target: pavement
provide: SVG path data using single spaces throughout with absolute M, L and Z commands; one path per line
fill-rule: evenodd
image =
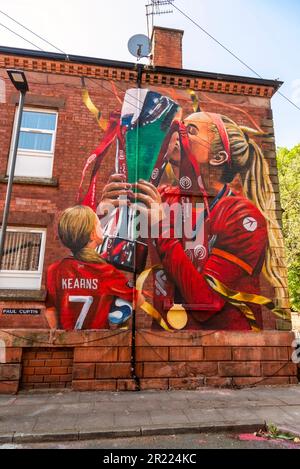
M 281 387 L 261 387 L 237 390 L 205 389 L 194 391 L 155 391 L 133 392 L 75 392 L 71 391 L 50 393 L 40 392 L 24 392 L 15 396 L 7 395 L 0 395 L 0 444 L 95 440 L 99 438 L 115 438 L 142 437 L 154 435 L 169 435 L 199 433 L 220 433 L 228 431 L 241 432 L 253 432 L 263 427 L 265 422 L 275 424 L 281 429 L 300 436 L 300 385 Z

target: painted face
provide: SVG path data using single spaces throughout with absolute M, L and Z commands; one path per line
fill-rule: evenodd
M 174 132 L 174 133 L 171 138 L 168 149 L 167 153 L 167 157 L 171 163 L 174 162 L 176 162 L 175 163 L 180 161 L 180 145 L 179 136 L 178 132 Z
M 209 152 L 212 140 L 214 136 L 211 128 L 212 122 L 209 117 L 204 113 L 194 113 L 185 119 L 184 123 L 187 129 L 190 145 L 192 152 L 196 159 L 199 164 L 208 164 L 209 160 Z

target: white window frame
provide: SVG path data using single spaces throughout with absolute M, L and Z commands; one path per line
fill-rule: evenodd
M 46 242 L 46 228 L 39 228 L 17 227 L 8 227 L 7 230 L 9 232 L 42 233 L 41 245 L 39 257 L 39 263 L 37 271 L 18 270 L 0 270 L 0 289 L 35 290 L 40 290 L 41 288 L 43 271 L 45 250 Z
M 23 111 L 34 112 L 49 114 L 53 114 L 56 116 L 55 129 L 53 130 L 40 129 L 36 129 L 21 127 L 20 132 L 28 132 L 52 135 L 51 151 L 24 149 L 18 149 L 17 153 L 16 170 L 16 175 L 22 177 L 38 177 L 40 176 L 35 175 L 31 176 L 18 174 L 18 158 L 28 157 L 32 157 L 37 158 L 36 163 L 38 167 L 38 157 L 45 158 L 51 158 L 51 164 L 49 173 L 47 176 L 41 175 L 42 178 L 47 178 L 51 179 L 53 172 L 54 156 L 56 143 L 56 139 L 58 123 L 58 111 L 54 109 L 30 107 L 25 106 Z M 16 107 L 13 128 L 10 151 L 7 169 L 7 175 L 9 175 L 11 166 L 12 154 L 12 143 L 14 140 L 16 132 L 17 117 L 17 113 L 18 107 Z

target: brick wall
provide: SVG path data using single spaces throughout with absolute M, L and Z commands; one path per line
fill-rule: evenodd
M 56 348 L 66 347 L 70 356 L 59 360 L 73 360 L 72 389 L 117 390 L 134 389 L 130 368 L 131 334 L 115 337 L 112 331 L 86 331 L 68 333 L 58 332 L 54 343 L 46 329 L 47 325 L 44 316 L 44 301 L 45 273 L 48 265 L 67 254 L 58 239 L 56 225 L 61 211 L 75 203 L 83 166 L 87 157 L 102 139 L 103 133 L 82 102 L 81 76 L 89 76 L 93 81 L 85 80 L 93 100 L 107 119 L 111 112 L 121 108 L 110 81 L 116 85 L 119 98 L 123 99 L 126 90 L 136 86 L 136 71 L 119 67 L 85 64 L 9 55 L 0 53 L 0 77 L 6 80 L 7 101 L 0 104 L 0 218 L 7 188 L 4 178 L 6 171 L 17 95 L 7 78 L 5 68 L 24 68 L 30 87 L 26 103 L 31 106 L 46 106 L 57 109 L 59 114 L 52 183 L 47 185 L 36 181 L 16 180 L 14 184 L 9 223 L 13 225 L 47 228 L 47 238 L 42 286 L 37 298 L 26 297 L 24 292 L 15 291 L 7 296 L 0 290 L 0 329 L 11 329 L 13 334 L 26 339 L 9 337 L 0 331 L 8 345 L 6 363 L 0 365 L 0 392 L 17 392 L 21 376 L 22 386 L 65 386 L 70 384 L 71 366 L 51 366 L 48 361 L 59 359 L 53 355 L 60 352 Z M 264 332 L 258 335 L 245 333 L 236 335 L 218 333 L 205 336 L 200 333 L 180 333 L 170 337 L 163 332 L 154 333 L 141 330 L 151 327 L 152 319 L 139 310 L 137 317 L 138 338 L 136 360 L 142 389 L 193 388 L 206 385 L 286 384 L 296 382 L 295 366 L 290 363 L 291 335 Z M 252 127 L 252 118 L 271 138 L 257 137 L 257 142 L 262 148 L 270 169 L 276 203 L 276 217 L 281 224 L 281 214 L 273 121 L 270 99 L 275 91 L 273 86 L 234 81 L 157 72 L 150 67 L 142 75 L 142 85 L 170 96 L 182 106 L 184 117 L 193 111 L 188 89 L 194 89 L 200 100 L 202 110 L 226 114 L 239 124 Z M 278 305 L 286 309 L 290 303 L 281 288 L 274 289 L 261 278 L 262 295 L 276 299 Z M 114 170 L 114 148 L 110 149 L 99 174 L 99 191 Z M 7 308 L 41 308 L 41 316 L 3 315 L 1 310 Z M 264 308 L 264 329 L 276 329 L 277 325 L 274 316 Z M 282 276 L 287 277 L 284 250 L 280 248 L 278 259 Z M 165 59 L 163 65 L 180 67 L 181 56 Z M 63 373 L 52 373 L 55 368 L 65 369 Z M 181 41 L 182 34 L 177 31 L 177 39 Z M 33 359 L 41 366 L 29 364 Z M 150 280 L 145 288 L 151 290 Z M 23 348 L 23 372 L 21 362 Z
M 5 363 L 0 363 L 0 394 L 5 394 L 7 393 L 14 394 L 18 391 L 19 387 L 19 383 L 21 376 L 21 369 L 22 351 L 21 347 L 7 347 L 5 351 L 5 355 L 4 359 Z
M 223 387 L 242 387 L 264 385 L 285 385 L 298 383 L 297 371 L 297 365 L 291 362 L 292 346 L 294 335 L 290 333 L 278 332 L 267 332 L 259 334 L 247 333 L 230 333 L 222 332 L 192 333 L 182 332 L 175 335 L 154 333 L 145 330 L 139 332 L 137 338 L 137 360 L 140 364 L 140 380 L 142 389 L 196 389 L 204 386 Z
M 93 343 L 88 347 L 77 347 L 74 352 L 73 377 L 73 381 L 72 386 L 74 390 L 84 391 L 87 390 L 102 390 L 100 391 L 117 390 L 122 391 L 135 389 L 135 385 L 131 377 L 131 331 L 111 336 L 109 336 L 97 344 Z
M 175 334 L 142 330 L 136 336 L 136 373 L 142 390 L 159 389 L 197 389 L 203 387 L 245 387 L 249 386 L 298 384 L 298 366 L 291 361 L 293 350 L 294 333 L 289 332 L 270 331 L 258 334 L 234 332 L 180 332 Z M 10 336 L 8 332 L 0 332 L 0 338 L 4 338 L 7 344 L 7 363 L 0 365 L 0 393 L 16 393 L 20 387 L 27 389 L 37 388 L 68 387 L 78 391 L 123 391 L 136 389 L 131 372 L 131 331 L 109 333 L 101 331 L 82 332 L 57 332 L 54 338 L 47 331 L 31 332 L 19 330 L 19 337 Z M 39 348 L 39 342 L 49 343 L 49 347 Z M 27 346 L 36 342 L 36 347 Z M 21 372 L 21 362 L 24 368 Z
M 72 381 L 73 349 L 67 348 L 27 348 L 23 349 L 22 362 L 22 373 L 20 386 L 23 389 L 61 388 L 71 387 Z

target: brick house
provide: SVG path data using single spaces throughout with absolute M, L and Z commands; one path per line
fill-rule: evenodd
M 74 56 L 5 47 L 0 47 L 0 77 L 6 83 L 6 98 L 0 105 L 0 211 L 3 210 L 10 160 L 10 151 L 18 95 L 5 75 L 7 67 L 25 70 L 30 90 L 26 97 L 25 108 L 26 117 L 23 121 L 16 168 L 6 247 L 9 251 L 0 273 L 0 337 L 6 344 L 6 363 L 0 366 L 0 392 L 15 392 L 20 388 L 45 388 L 70 386 L 74 389 L 124 390 L 136 388 L 132 373 L 132 334 L 129 330 L 121 334 L 104 331 L 57 331 L 54 337 L 49 330 L 43 313 L 45 308 L 45 272 L 48 266 L 66 253 L 58 239 L 56 226 L 59 214 L 67 207 L 74 205 L 84 162 L 89 154 L 99 143 L 102 133 L 82 101 L 82 77 L 94 101 L 98 105 L 106 118 L 119 107 L 118 100 L 128 88 L 135 88 L 137 81 L 137 68 L 135 64 L 94 58 Z M 287 384 L 297 382 L 296 368 L 290 361 L 293 336 L 270 312 L 264 310 L 264 332 L 259 334 L 231 332 L 219 332 L 210 335 L 202 332 L 180 332 L 175 335 L 148 331 L 152 320 L 139 311 L 137 318 L 137 330 L 134 368 L 142 389 L 196 388 L 205 385 L 221 386 L 261 384 Z M 267 139 L 259 136 L 258 141 L 268 162 L 274 190 L 277 220 L 281 223 L 281 215 L 271 99 L 282 84 L 276 81 L 187 70 L 182 68 L 182 31 L 154 27 L 152 65 L 142 67 L 142 88 L 151 87 L 174 98 L 187 113 L 191 113 L 189 90 L 194 90 L 198 95 L 204 110 L 228 115 L 239 124 L 251 126 L 250 115 L 268 135 Z M 280 288 L 273 289 L 262 281 L 262 294 L 276 299 L 281 308 L 289 308 L 288 299 Z M 114 170 L 113 158 L 107 158 L 101 169 L 101 181 L 105 182 Z M 282 276 L 286 276 L 283 250 L 280 254 Z

